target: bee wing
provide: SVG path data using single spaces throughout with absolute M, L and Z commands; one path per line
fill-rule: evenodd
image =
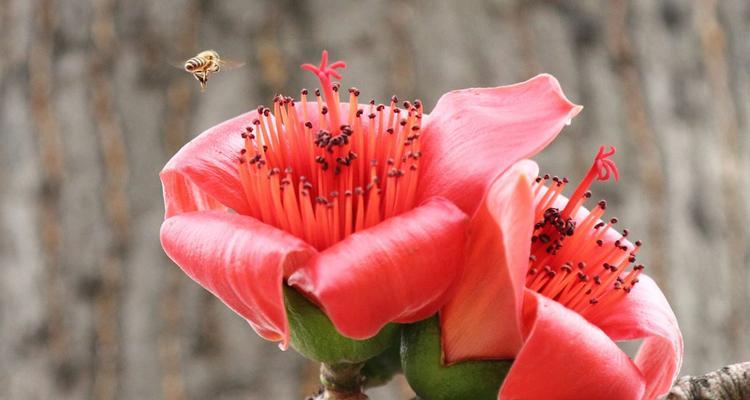
M 173 61 L 171 60 L 166 63 L 169 65 L 180 70 L 184 70 L 185 68 L 185 62 L 183 61 Z
M 223 70 L 229 70 L 242 67 L 247 63 L 244 62 L 230 59 L 226 59 L 222 58 L 219 62 L 220 65 Z

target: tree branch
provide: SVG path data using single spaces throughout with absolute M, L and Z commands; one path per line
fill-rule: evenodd
M 718 399 L 735 400 L 750 399 L 750 362 L 745 362 L 722 367 L 721 369 L 699 376 L 685 376 L 678 379 L 668 395 L 667 400 L 701 400 Z

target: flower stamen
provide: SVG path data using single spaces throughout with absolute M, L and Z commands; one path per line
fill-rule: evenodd
M 319 249 L 324 249 L 352 234 L 375 225 L 383 220 L 407 211 L 415 206 L 421 154 L 419 143 L 422 112 L 421 101 L 405 102 L 399 107 L 397 98 L 393 96 L 388 106 L 372 102 L 359 104 L 360 90 L 349 88 L 348 111 L 341 110 L 339 83 L 331 82 L 331 77 L 341 79 L 337 69 L 345 68 L 345 63 L 339 61 L 328 65 L 328 55 L 324 51 L 319 66 L 306 64 L 301 67 L 314 73 L 322 85 L 322 90 L 314 90 L 315 100 L 307 104 L 308 90 L 301 90 L 299 103 L 288 97 L 275 95 L 272 108 L 261 106 L 257 108 L 257 118 L 242 132 L 243 146 L 239 149 L 238 168 L 243 191 L 253 217 L 298 236 Z
M 636 263 L 636 255 L 641 245 L 640 240 L 631 245 L 626 239 L 629 232 L 625 229 L 618 240 L 607 239 L 606 235 L 618 221 L 615 217 L 606 222 L 601 221 L 607 207 L 606 202 L 602 200 L 582 219 L 576 222 L 573 218 L 591 195 L 589 189 L 594 180 L 607 181 L 610 177 L 619 178 L 617 166 L 609 157 L 615 154 L 614 146 L 608 151 L 602 146 L 597 154 L 591 167 L 561 211 L 553 206 L 569 181 L 565 178 L 545 176 L 536 178 L 533 189 L 536 198 L 535 221 L 527 279 L 527 287 L 557 301 L 569 308 L 589 317 L 605 310 L 628 293 L 638 281 L 638 276 L 644 267 Z

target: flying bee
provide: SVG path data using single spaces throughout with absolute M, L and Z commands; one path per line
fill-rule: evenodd
M 208 79 L 211 74 L 220 72 L 222 70 L 227 70 L 240 67 L 245 63 L 221 58 L 217 51 L 211 50 L 206 50 L 197 54 L 196 56 L 186 60 L 182 68 L 187 72 L 192 74 L 200 84 L 202 92 L 206 88 Z

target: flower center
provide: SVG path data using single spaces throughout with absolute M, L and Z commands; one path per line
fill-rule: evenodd
M 353 233 L 375 225 L 383 220 L 413 208 L 415 201 L 420 155 L 419 142 L 422 106 L 420 101 L 403 102 L 403 109 L 398 107 L 398 100 L 394 95 L 389 105 L 375 104 L 374 99 L 365 105 L 359 105 L 359 89 L 349 88 L 349 107 L 341 106 L 339 99 L 339 84 L 330 82 L 330 77 L 342 78 L 336 70 L 346 66 L 341 60 L 329 65 L 325 50 L 319 66 L 306 64 L 301 67 L 314 73 L 321 83 L 324 99 L 319 89 L 314 92 L 316 104 L 308 105 L 308 90 L 302 89 L 299 104 L 289 97 L 275 96 L 272 109 L 262 106 L 258 107 L 258 116 L 242 135 L 245 147 L 240 150 L 238 166 L 243 189 L 251 209 L 251 216 L 300 237 L 320 250 L 328 247 Z
M 605 310 L 628 293 L 638 281 L 638 276 L 645 266 L 636 263 L 636 255 L 642 243 L 638 240 L 633 246 L 627 242 L 628 230 L 624 229 L 618 240 L 607 239 L 606 233 L 618 222 L 615 217 L 604 223 L 601 219 L 606 209 L 606 202 L 602 200 L 586 217 L 576 222 L 574 217 L 591 194 L 588 190 L 595 179 L 606 182 L 612 175 L 617 181 L 618 173 L 616 164 L 608 158 L 616 152 L 613 146 L 608 153 L 601 147 L 590 169 L 562 210 L 553 206 L 568 183 L 567 178 L 561 179 L 547 175 L 537 178 L 534 184 L 536 200 L 535 223 L 526 284 L 529 288 L 557 301 L 584 316 L 590 316 Z

